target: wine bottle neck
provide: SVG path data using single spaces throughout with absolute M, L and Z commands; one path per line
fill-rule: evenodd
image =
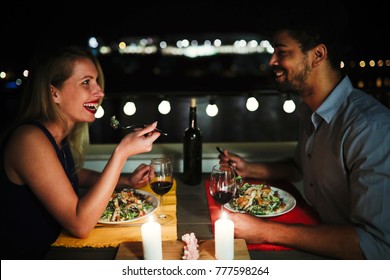
M 197 120 L 196 111 L 196 107 L 190 107 L 189 120 L 189 126 L 192 128 L 196 128 L 197 126 Z

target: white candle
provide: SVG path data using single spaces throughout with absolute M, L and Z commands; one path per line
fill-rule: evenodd
M 158 222 L 154 222 L 153 219 L 149 219 L 149 221 L 143 224 L 141 228 L 142 239 L 144 260 L 162 260 L 162 245 L 161 230 L 161 226 Z
M 223 213 L 220 219 L 215 222 L 215 253 L 216 259 L 221 260 L 234 260 L 234 222 L 227 218 L 225 213 Z

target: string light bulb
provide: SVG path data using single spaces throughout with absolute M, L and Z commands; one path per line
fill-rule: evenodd
M 131 116 L 135 114 L 136 112 L 136 106 L 134 102 L 130 101 L 129 101 L 124 105 L 123 110 L 126 115 Z
M 99 119 L 103 117 L 105 112 L 104 111 L 103 107 L 100 105 L 97 110 L 95 114 L 95 118 Z
M 246 106 L 247 110 L 252 112 L 257 110 L 259 106 L 259 103 L 255 97 L 252 96 L 248 98 L 246 102 Z
M 219 110 L 218 111 L 218 107 L 212 99 L 208 105 L 207 105 L 206 109 L 206 113 L 208 116 L 213 117 L 217 115 Z
M 295 111 L 296 107 L 296 106 L 293 100 L 288 96 L 283 105 L 283 110 L 287 113 L 291 113 Z
M 164 115 L 168 114 L 171 110 L 171 106 L 169 101 L 167 99 L 163 99 L 165 100 L 162 100 L 158 106 L 158 109 L 160 113 Z

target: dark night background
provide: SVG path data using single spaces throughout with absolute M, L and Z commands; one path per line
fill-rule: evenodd
M 108 42 L 112 41 L 122 36 L 135 36 L 139 35 L 162 36 L 174 34 L 186 34 L 208 32 L 262 32 L 261 22 L 265 11 L 272 5 L 276 5 L 283 11 L 284 7 L 283 1 L 236 0 L 214 1 L 183 1 L 179 2 L 167 1 L 108 1 L 101 4 L 97 1 L 51 1 L 46 4 L 35 1 L 12 1 L 2 2 L 1 31 L 1 64 L 23 62 L 37 42 L 42 40 L 55 42 L 72 42 L 81 43 L 86 42 L 88 36 L 100 36 Z M 349 41 L 351 45 L 351 51 L 360 56 L 367 54 L 378 57 L 389 54 L 389 34 L 388 9 L 384 7 L 386 1 L 370 0 L 360 4 L 356 1 L 345 1 L 349 20 Z M 327 1 L 323 2 L 313 2 L 312 5 L 318 5 L 318 10 L 327 5 Z M 242 23 L 237 24 L 240 18 Z
M 145 1 L 141 2 L 129 1 L 110 1 L 103 4 L 99 1 L 55 1 L 47 2 L 9 0 L 1 4 L 0 31 L 1 36 L 0 51 L 0 70 L 10 68 L 24 69 L 31 53 L 40 44 L 53 44 L 72 43 L 86 45 L 89 36 L 96 36 L 108 44 L 124 37 L 151 36 L 164 38 L 172 36 L 191 38 L 191 35 L 204 34 L 243 34 L 248 33 L 263 34 L 267 29 L 267 24 L 264 20 L 269 8 L 275 5 L 281 12 L 287 10 L 283 1 L 236 0 L 212 1 Z M 269 141 L 295 141 L 297 137 L 297 114 L 285 114 L 282 108 L 284 98 L 280 93 L 268 94 L 258 93 L 260 108 L 255 112 L 248 112 L 245 108 L 246 99 L 252 88 L 263 90 L 268 81 L 253 77 L 241 76 L 230 81 L 207 76 L 206 79 L 186 80 L 177 73 L 168 78 L 127 76 L 117 72 L 111 61 L 106 62 L 101 58 L 104 71 L 107 79 L 106 95 L 104 103 L 105 116 L 91 124 L 91 143 L 109 143 L 116 142 L 123 136 L 122 132 L 114 131 L 109 127 L 109 117 L 115 114 L 124 124 L 137 123 L 147 123 L 157 120 L 161 129 L 169 132 L 169 137 L 160 137 L 159 142 L 181 142 L 183 132 L 188 125 L 188 105 L 191 94 L 198 97 L 198 124 L 204 133 L 204 142 L 246 142 Z M 388 10 L 385 6 L 385 1 L 373 0 L 360 3 L 340 0 L 336 3 L 345 2 L 349 20 L 347 41 L 350 58 L 358 61 L 362 59 L 389 59 L 390 50 Z M 382 67 L 368 73 L 355 70 L 356 80 L 374 75 L 370 83 L 364 86 L 377 98 L 390 107 L 390 94 L 386 86 L 379 90 L 373 85 L 376 75 L 388 77 L 389 70 Z M 12 118 L 19 98 L 15 92 L 7 92 L 1 95 L 7 104 L 6 115 Z M 163 93 L 172 101 L 172 111 L 167 115 L 160 115 L 156 109 Z M 138 109 L 135 115 L 126 117 L 121 110 L 129 97 L 134 98 Z M 204 111 L 212 96 L 220 108 L 220 113 L 212 118 L 206 115 Z M 135 57 L 117 57 L 121 63 L 127 63 L 125 59 L 135 59 L 148 69 L 152 68 L 147 61 L 156 57 Z M 208 57 L 190 61 L 206 66 L 213 59 L 221 61 L 222 57 Z M 331 1 L 316 2 L 311 0 L 310 5 L 316 5 L 319 11 Z M 252 56 L 241 56 L 241 60 L 255 60 Z M 238 92 L 233 94 L 228 92 L 234 89 Z

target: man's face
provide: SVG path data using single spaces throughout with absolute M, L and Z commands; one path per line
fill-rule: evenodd
M 308 77 L 311 71 L 310 63 L 308 53 L 303 53 L 298 42 L 290 36 L 287 31 L 281 31 L 274 34 L 273 42 L 274 52 L 269 62 L 270 67 L 274 73 L 278 89 L 283 92 L 289 93 L 300 94 L 300 95 L 304 94 Z

